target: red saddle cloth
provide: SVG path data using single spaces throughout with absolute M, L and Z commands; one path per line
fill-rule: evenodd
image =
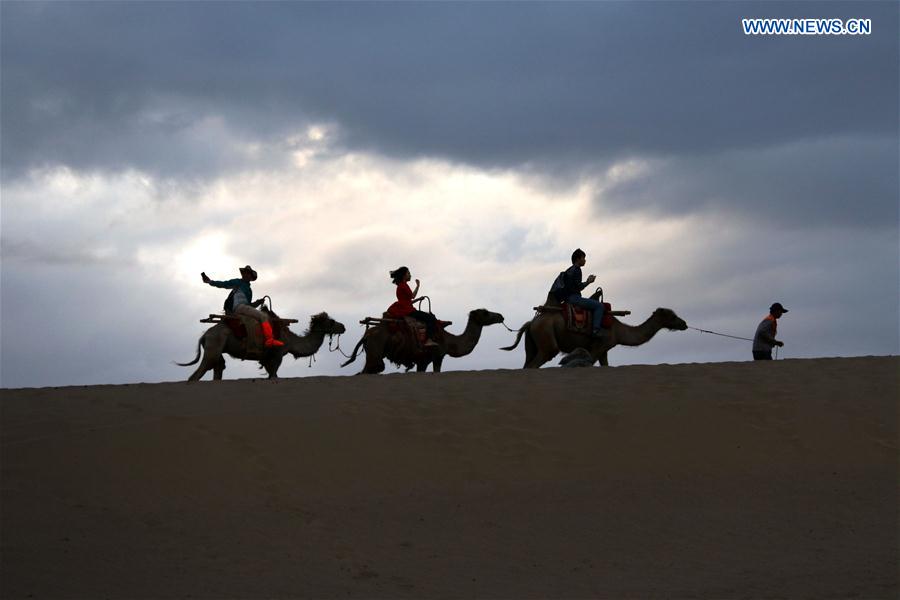
M 230 314 L 226 314 L 224 318 L 225 323 L 239 340 L 245 340 L 248 336 L 248 331 L 245 323 L 245 319 L 249 321 L 249 317 L 242 318 L 240 315 Z M 270 323 L 272 327 L 274 339 L 281 339 L 282 325 L 277 319 L 270 319 Z M 255 327 L 260 328 L 259 324 L 253 321 Z
M 227 325 L 238 339 L 243 339 L 247 337 L 247 331 L 246 327 L 239 316 L 233 315 L 226 315 L 224 319 L 225 324 Z
M 593 311 L 574 305 L 567 303 L 563 303 L 563 314 L 568 328 L 574 331 L 581 332 L 588 332 L 592 331 Z M 607 329 L 611 328 L 613 321 L 613 317 L 611 314 L 611 304 L 604 302 L 604 313 L 602 319 L 601 328 Z

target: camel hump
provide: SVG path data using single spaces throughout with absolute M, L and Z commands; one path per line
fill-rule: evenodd
M 547 298 L 543 304 L 533 307 L 534 310 L 540 312 L 556 312 L 561 311 L 564 305 L 558 301 L 553 292 L 548 292 Z

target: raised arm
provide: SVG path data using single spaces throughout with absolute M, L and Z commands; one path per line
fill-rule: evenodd
M 570 285 L 579 291 L 583 291 L 586 287 L 595 281 L 596 277 L 592 274 L 584 281 L 582 281 L 582 269 L 578 266 L 572 266 L 572 281 Z
M 204 271 L 201 275 L 203 282 L 211 286 L 220 288 L 229 289 L 233 289 L 239 286 L 242 280 L 240 279 L 233 279 L 225 281 L 217 281 L 210 279 Z

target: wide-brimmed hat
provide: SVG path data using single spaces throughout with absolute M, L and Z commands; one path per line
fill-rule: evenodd
M 239 268 L 239 270 L 242 274 L 247 273 L 250 275 L 251 280 L 256 280 L 258 276 L 256 271 L 249 265 Z
M 784 308 L 782 304 L 778 302 L 775 303 L 770 306 L 770 312 L 772 312 L 779 311 L 783 313 L 787 313 L 789 311 L 785 308 Z

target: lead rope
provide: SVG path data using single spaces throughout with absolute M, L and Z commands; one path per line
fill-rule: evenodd
M 750 338 L 747 338 L 720 333 L 708 330 L 701 329 L 694 327 L 687 327 L 702 333 L 707 333 L 719 336 L 740 340 L 753 342 L 754 340 Z M 775 360 L 778 360 L 779 348 L 778 346 L 775 346 Z
M 701 333 L 707 333 L 719 336 L 735 339 L 747 341 L 753 341 L 753 339 L 735 336 L 727 334 L 720 333 L 709 330 L 701 329 L 694 327 L 688 327 L 689 329 L 693 329 Z
M 340 334 L 335 335 L 329 335 L 328 351 L 333 352 L 337 351 L 341 353 L 345 358 L 350 358 L 350 356 L 343 352 L 343 351 L 340 347 Z M 316 357 L 315 353 L 310 356 L 309 365 L 310 369 L 315 361 L 316 363 Z M 338 339 L 334 342 L 335 337 Z
M 335 336 L 329 335 L 329 344 L 328 348 L 329 352 L 333 352 L 337 351 L 341 353 L 344 357 L 350 359 L 348 358 L 352 358 L 342 350 L 340 346 L 340 334 L 335 335 L 337 339 L 333 348 L 332 345 L 332 341 Z
M 428 313 L 433 314 L 432 310 L 431 301 L 430 297 L 426 296 L 421 296 L 416 302 L 420 303 L 424 300 L 428 300 Z M 516 333 L 518 332 L 518 330 L 510 329 L 504 322 L 500 322 L 508 331 Z M 350 358 L 345 354 L 344 354 L 345 357 Z M 343 354 L 343 351 L 340 352 Z

